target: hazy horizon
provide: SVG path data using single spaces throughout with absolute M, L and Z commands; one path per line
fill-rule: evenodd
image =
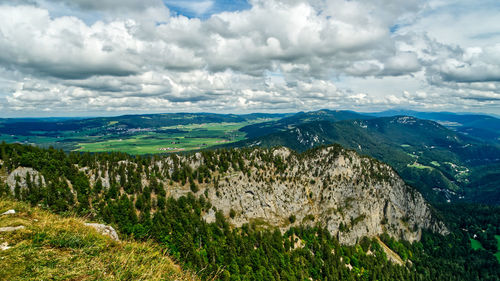
M 492 113 L 470 112 L 462 112 L 440 111 L 420 111 L 402 108 L 393 108 L 377 111 L 366 111 L 366 112 L 347 109 L 331 109 L 323 108 L 321 109 L 306 111 L 271 112 L 262 112 L 258 111 L 248 112 L 227 112 L 223 113 L 219 112 L 202 111 L 194 112 L 181 111 L 173 112 L 124 112 L 113 114 L 114 113 L 99 115 L 98 114 L 92 115 L 57 115 L 35 116 L 0 117 L 0 119 L 55 119 L 59 118 L 64 119 L 64 118 L 73 119 L 84 119 L 106 117 L 116 117 L 128 115 L 143 115 L 166 114 L 191 114 L 189 113 L 197 114 L 201 114 L 205 113 L 210 114 L 231 114 L 236 115 L 259 114 L 295 114 L 301 112 L 311 112 L 323 110 L 340 111 L 350 111 L 366 115 L 394 111 L 412 111 L 422 113 L 448 113 L 460 115 L 483 115 L 500 118 L 500 115 Z

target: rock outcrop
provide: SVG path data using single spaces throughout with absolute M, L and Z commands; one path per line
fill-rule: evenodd
M 0 216 L 14 214 L 16 213 L 16 211 L 12 209 L 8 210 L 4 212 L 1 214 L 0 215 Z
M 197 196 L 205 196 L 213 206 L 222 211 L 235 227 L 248 223 L 279 227 L 283 232 L 291 226 L 306 225 L 320 225 L 326 228 L 344 244 L 353 244 L 365 236 L 374 237 L 385 232 L 394 237 L 412 241 L 419 240 L 423 229 L 427 229 L 442 234 L 449 233 L 444 224 L 435 217 L 430 207 L 419 192 L 405 183 L 391 167 L 372 158 L 361 156 L 353 151 L 347 150 L 335 145 L 298 154 L 286 148 L 246 150 L 243 158 L 223 169 L 219 165 L 227 165 L 227 159 L 232 156 L 213 153 L 210 160 L 211 170 L 208 177 L 200 180 L 195 175 Z M 145 169 L 154 170 L 156 179 L 165 189 L 166 196 L 177 198 L 191 192 L 189 181 L 182 185 L 179 181 L 171 181 L 174 171 L 180 167 L 179 163 L 195 172 L 202 166 L 207 170 L 207 162 L 202 152 L 191 155 L 176 155 L 154 159 Z M 45 185 L 43 176 L 33 169 L 20 167 L 10 173 L 8 183 L 12 191 L 18 185 L 25 186 L 27 176 L 39 179 Z M 77 167 L 88 176 L 91 186 L 100 178 L 103 189 L 107 189 L 110 181 L 110 173 L 102 167 L 98 169 Z M 122 181 L 115 170 L 121 169 L 125 171 L 136 168 L 134 163 L 120 161 L 112 174 L 116 183 Z M 112 227 L 98 224 L 87 224 L 116 240 L 118 236 Z M 215 212 L 211 209 L 203 216 L 208 222 L 215 221 Z M 142 169 L 140 182 L 144 187 L 150 184 Z
M 27 180 L 28 176 L 33 185 L 39 185 L 41 182 L 41 185 L 45 185 L 45 180 L 43 176 L 37 171 L 31 168 L 23 167 L 19 167 L 11 172 L 8 176 L 6 182 L 9 187 L 12 194 L 14 194 L 16 185 L 19 185 L 20 188 L 27 188 L 28 182 L 27 184 Z
M 25 228 L 24 226 L 20 225 L 21 226 L 9 227 L 0 227 L 0 232 L 11 232 L 23 229 Z
M 373 159 L 361 156 L 356 153 L 335 146 L 317 150 L 306 155 L 297 155 L 284 148 L 276 149 L 273 156 L 281 158 L 281 167 L 256 159 L 258 168 L 251 168 L 250 173 L 234 172 L 224 176 L 219 180 L 217 188 L 209 188 L 206 193 L 211 203 L 227 215 L 232 212 L 234 216 L 230 220 L 236 227 L 249 222 L 257 222 L 277 226 L 284 230 L 293 225 L 323 225 L 344 244 L 353 244 L 363 236 L 375 236 L 386 232 L 391 236 L 412 241 L 420 239 L 422 229 L 427 229 L 444 234 L 448 233 L 446 227 L 434 217 L 430 208 L 420 193 L 405 184 L 392 168 Z M 214 215 L 207 215 L 206 220 L 213 220 Z
M 113 227 L 107 225 L 96 223 L 85 223 L 85 225 L 91 227 L 95 229 L 100 233 L 109 237 L 116 241 L 119 241 L 119 238 L 117 233 Z
M 0 250 L 5 251 L 3 250 L 7 250 L 11 248 L 8 243 L 9 242 L 5 242 L 1 244 L 0 245 Z

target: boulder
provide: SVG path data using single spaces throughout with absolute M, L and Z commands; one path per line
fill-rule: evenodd
M 10 248 L 7 242 L 3 242 L 5 243 L 0 244 L 0 250 L 6 250 Z
M 0 216 L 14 214 L 17 212 L 13 209 L 11 209 L 1 214 L 0 215 Z
M 95 229 L 100 233 L 109 237 L 116 241 L 119 241 L 119 238 L 117 233 L 114 229 L 113 227 L 107 225 L 96 223 L 85 223 L 86 226 L 89 226 Z
M 0 232 L 9 232 L 16 231 L 22 229 L 26 228 L 25 227 L 21 225 L 20 226 L 12 227 L 0 227 Z

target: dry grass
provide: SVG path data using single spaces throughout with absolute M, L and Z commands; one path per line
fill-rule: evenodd
M 0 216 L 0 227 L 22 225 L 26 228 L 12 232 L 6 232 L 0 233 L 0 244 L 7 242 L 11 248 L 6 250 L 0 250 L 0 280 L 197 280 L 195 275 L 181 270 L 166 254 L 160 246 L 151 242 L 115 241 L 98 233 L 92 228 L 84 226 L 84 220 L 74 217 L 64 218 L 38 208 L 33 208 L 26 204 L 0 198 L 0 213 L 10 209 L 15 209 L 17 214 Z

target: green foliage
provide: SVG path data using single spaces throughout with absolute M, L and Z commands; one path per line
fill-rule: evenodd
M 197 193 L 199 190 L 198 186 L 196 184 L 192 178 L 190 176 L 190 188 L 193 193 Z
M 248 164 L 257 157 L 262 161 L 281 167 L 285 161 L 277 161 L 270 150 L 223 150 L 203 152 L 204 164 L 195 170 L 175 155 L 170 156 L 171 166 L 161 168 L 155 166 L 154 157 L 134 157 L 120 153 L 94 154 L 64 153 L 59 150 L 17 145 L 3 145 L 10 170 L 21 165 L 39 170 L 45 179 L 47 185 L 40 185 L 30 178 L 30 187 L 19 193 L 20 199 L 62 213 L 73 212 L 87 216 L 92 216 L 116 227 L 124 237 L 139 240 L 153 240 L 187 268 L 199 273 L 203 279 L 212 279 L 216 273 L 216 279 L 229 280 L 357 280 L 497 280 L 500 273 L 498 263 L 493 255 L 497 249 L 495 235 L 499 234 L 499 209 L 475 205 L 452 208 L 455 212 L 448 210 L 450 205 L 442 208 L 445 220 L 449 222 L 452 233 L 445 237 L 435 234 L 424 232 L 421 242 L 411 244 L 384 235 L 380 238 L 404 260 L 412 261 L 405 266 L 398 266 L 388 261 L 380 245 L 374 240 L 364 238 L 355 246 L 342 246 L 323 226 L 307 227 L 293 227 L 283 234 L 278 230 L 257 222 L 233 228 L 221 211 L 216 210 L 202 194 L 198 197 L 191 193 L 177 199 L 167 198 L 162 182 L 200 186 L 209 179 L 216 189 L 222 173 L 248 169 Z M 91 241 L 63 232 L 56 236 L 41 232 L 29 240 L 35 245 L 74 249 L 85 248 Z M 92 183 L 88 175 L 77 167 L 104 171 L 109 174 L 109 188 L 98 181 Z M 471 233 L 485 233 L 477 238 L 486 250 L 474 251 L 470 245 Z M 339 226 L 341 233 L 365 218 L 361 215 Z M 211 210 L 215 210 L 215 222 L 207 223 L 202 217 Z M 310 226 L 315 216 L 307 215 L 303 222 Z M 313 150 L 297 157 L 306 157 L 319 151 Z M 149 179 L 149 184 L 142 185 L 143 176 Z M 338 153 L 342 148 L 335 146 L 332 153 Z M 288 220 L 292 223 L 297 219 L 291 214 Z M 234 210 L 229 212 L 230 217 L 237 216 Z

